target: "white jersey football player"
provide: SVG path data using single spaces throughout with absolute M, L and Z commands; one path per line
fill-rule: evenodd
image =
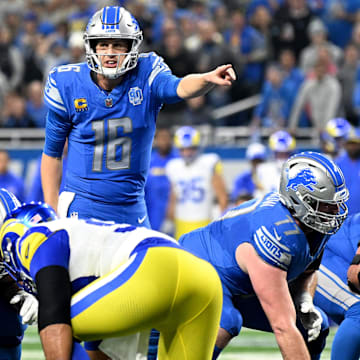
M 272 134 L 269 138 L 269 147 L 272 151 L 274 155 L 272 160 L 270 160 L 259 165 L 256 170 L 256 176 L 259 186 L 254 196 L 261 196 L 271 191 L 278 191 L 279 187 L 281 171 L 283 165 L 293 152 L 296 146 L 296 141 L 294 137 L 286 131 L 280 130 Z
M 179 148 L 180 152 L 180 157 L 169 161 L 166 168 L 166 172 L 172 187 L 172 193 L 170 198 L 169 211 L 169 217 L 174 221 L 175 229 L 175 238 L 177 239 L 183 234 L 206 225 L 213 219 L 214 209 L 214 201 L 217 200 L 220 212 L 223 212 L 227 206 L 227 194 L 225 184 L 222 175 L 222 164 L 218 155 L 214 153 L 202 154 L 199 153 L 200 140 L 200 135 L 199 131 L 189 126 L 185 126 L 178 129 L 175 134 L 174 140 L 175 146 Z

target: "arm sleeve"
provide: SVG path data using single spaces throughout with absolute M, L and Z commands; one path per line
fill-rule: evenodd
M 168 103 L 173 103 L 178 102 L 182 100 L 177 94 L 177 88 L 181 80 L 181 79 L 172 74 L 170 69 L 161 57 L 157 56 L 154 56 L 154 60 L 151 72 L 149 76 L 149 84 L 152 90 L 156 96 L 161 102 Z
M 45 140 L 44 151 L 45 154 L 52 157 L 61 157 L 66 139 L 70 131 L 72 125 L 70 121 L 67 120 L 67 118 L 62 116 L 53 110 L 49 109 L 46 120 Z
M 269 230 L 266 226 L 261 226 L 256 230 L 254 234 L 252 243 L 256 251 L 261 258 L 267 263 L 283 270 L 288 271 L 291 261 L 292 256 L 290 249 L 279 241 L 281 239 L 275 229 Z
M 35 279 L 37 290 L 37 295 L 39 302 L 38 324 L 39 332 L 48 325 L 57 324 L 67 324 L 71 325 L 70 309 L 71 295 L 71 286 L 68 271 L 62 267 L 58 266 L 49 266 L 41 269 L 37 274 Z

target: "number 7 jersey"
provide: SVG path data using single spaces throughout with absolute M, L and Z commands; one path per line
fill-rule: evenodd
M 48 156 L 59 157 L 66 137 L 69 137 L 68 160 L 65 183 L 65 190 L 77 193 L 87 198 L 115 204 L 133 203 L 143 198 L 144 186 L 149 167 L 152 143 L 155 130 L 157 116 L 162 104 L 181 100 L 175 92 L 180 79 L 173 75 L 162 59 L 154 53 L 140 54 L 137 67 L 123 76 L 122 82 L 109 93 L 100 88 L 92 79 L 90 70 L 86 63 L 72 64 L 58 67 L 50 72 L 45 89 L 45 101 L 49 109 L 46 127 L 46 141 L 44 151 Z

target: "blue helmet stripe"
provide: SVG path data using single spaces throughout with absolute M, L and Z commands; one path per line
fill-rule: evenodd
M 118 23 L 117 8 L 118 7 L 109 6 L 104 9 L 105 14 L 104 15 L 104 22 L 107 30 L 108 29 L 114 29 L 114 24 Z
M 343 186 L 344 186 L 344 179 L 342 173 L 338 171 L 338 170 L 335 164 L 326 157 L 318 153 L 312 152 L 304 152 L 300 154 L 297 155 L 303 155 L 317 161 L 323 165 L 328 171 L 336 187 Z
M 9 214 L 19 206 L 20 204 L 13 194 L 4 189 L 0 189 L 0 200 L 2 203 L 4 207 L 7 214 Z

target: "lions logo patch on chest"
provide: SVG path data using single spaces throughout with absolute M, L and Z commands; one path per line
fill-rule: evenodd
M 314 191 L 315 190 L 313 186 L 317 184 L 316 179 L 313 173 L 310 168 L 305 168 L 298 172 L 295 177 L 291 178 L 288 177 L 288 182 L 286 188 L 286 190 L 292 189 L 292 190 L 296 191 L 301 184 L 303 186 L 310 191 Z
M 143 100 L 143 95 L 142 90 L 138 87 L 133 87 L 132 89 L 131 87 L 128 93 L 130 103 L 135 106 L 141 104 Z

